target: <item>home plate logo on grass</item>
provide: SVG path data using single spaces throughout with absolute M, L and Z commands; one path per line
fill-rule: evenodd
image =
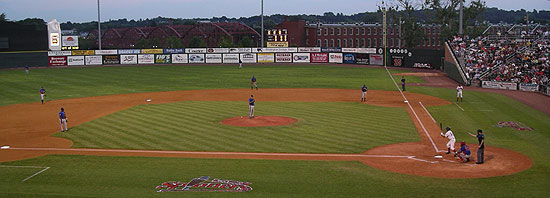
M 217 178 L 210 180 L 210 176 L 203 176 L 201 177 L 192 179 L 188 182 L 173 181 L 165 182 L 155 188 L 159 192 L 166 192 L 189 191 L 199 191 L 222 192 L 244 192 L 251 191 L 252 187 L 248 186 L 252 183 L 230 180 L 226 180 Z

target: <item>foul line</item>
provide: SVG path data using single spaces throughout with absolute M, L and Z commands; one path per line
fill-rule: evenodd
M 435 143 L 425 128 L 422 122 L 417 115 L 415 111 L 412 107 L 403 93 L 397 84 L 395 80 L 387 68 L 387 66 L 384 66 L 385 69 L 390 77 L 394 83 L 394 84 L 406 102 L 409 108 L 410 108 L 414 115 L 417 120 L 434 148 L 435 152 L 439 152 L 439 150 L 435 144 Z
M 433 122 L 437 124 L 437 123 L 430 113 L 429 112 L 421 102 L 419 100 L 419 103 L 422 107 L 427 113 L 432 120 Z
M 0 168 L 30 168 L 39 168 L 43 169 L 30 176 L 22 180 L 22 182 L 24 182 L 41 173 L 49 169 L 50 167 L 31 166 L 6 166 L 0 165 Z
M 455 102 L 454 104 L 464 112 L 465 111 L 462 107 L 458 105 L 459 104 Z
M 148 153 L 171 154 L 184 154 L 207 155 L 242 155 L 265 156 L 294 156 L 317 157 L 360 157 L 383 158 L 404 158 L 415 157 L 413 156 L 385 155 L 376 155 L 354 154 L 321 154 L 299 153 L 259 153 L 237 152 L 212 152 L 178 151 L 172 151 L 150 150 L 136 150 L 102 149 L 89 149 L 67 148 L 10 148 L 6 150 L 20 150 L 43 151 L 68 151 L 91 152 L 101 152 L 124 153 Z

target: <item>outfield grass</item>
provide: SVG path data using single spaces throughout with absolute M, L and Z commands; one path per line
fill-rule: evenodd
M 395 90 L 395 87 L 383 68 L 375 69 L 322 65 L 286 65 L 264 66 L 252 66 L 241 69 L 228 65 L 222 66 L 218 65 L 200 66 L 184 65 L 186 66 L 132 66 L 110 67 L 83 67 L 36 69 L 30 71 L 30 75 L 26 75 L 24 70 L 4 70 L 0 72 L 0 105 L 34 102 L 40 102 L 39 89 L 43 85 L 47 92 L 47 100 L 130 93 L 202 89 L 214 89 L 245 88 L 250 86 L 250 79 L 252 75 L 256 76 L 260 87 L 265 88 L 335 88 L 358 89 L 366 83 L 370 89 L 383 90 Z M 407 82 L 421 82 L 421 78 L 412 76 L 407 78 Z M 394 73 L 408 72 L 401 70 L 390 70 Z
M 221 151 L 276 152 L 331 153 L 360 153 L 374 147 L 393 143 L 404 142 L 420 141 L 413 124 L 404 108 L 398 108 L 374 106 L 357 103 L 285 102 L 262 102 L 257 104 L 256 115 L 276 115 L 296 118 L 299 121 L 288 126 L 262 127 L 238 127 L 221 124 L 221 120 L 232 117 L 246 116 L 248 108 L 241 102 L 219 102 L 186 101 L 168 104 L 139 105 L 72 128 L 70 133 L 58 133 L 54 136 L 71 139 L 74 143 L 73 147 L 132 149 L 184 150 L 189 151 Z M 396 121 L 388 126 L 387 121 Z
M 73 196 L 86 197 L 250 197 L 544 197 L 548 194 L 547 177 L 534 175 L 532 171 L 526 171 L 515 175 L 490 178 L 470 179 L 442 179 L 405 175 L 378 170 L 358 162 L 302 161 L 280 160 L 199 159 L 167 158 L 80 156 L 63 155 L 51 155 L 49 156 L 2 164 L 17 165 L 39 165 L 52 167 L 46 171 L 24 182 L 20 181 L 34 173 L 25 169 L 17 168 L 0 168 L 0 173 L 3 177 L 0 181 L 0 197 L 69 197 Z M 251 182 L 252 191 L 240 193 L 204 192 L 175 192 L 157 193 L 154 188 L 164 182 L 171 181 L 187 182 L 192 179 L 201 176 Z

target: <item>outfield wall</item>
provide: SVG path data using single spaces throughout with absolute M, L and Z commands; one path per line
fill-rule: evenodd
M 0 52 L 0 68 L 12 68 L 28 66 L 31 67 L 48 66 L 48 53 L 45 51 L 38 52 Z

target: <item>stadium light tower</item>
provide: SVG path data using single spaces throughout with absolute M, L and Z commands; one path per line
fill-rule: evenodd
M 100 2 L 101 1 L 97 0 L 98 18 L 98 33 L 99 37 L 98 38 L 98 42 L 99 50 L 103 49 L 102 48 L 101 37 L 101 29 L 100 22 L 101 24 L 100 15 Z
M 459 9 L 459 35 L 463 35 L 463 6 L 464 0 L 460 0 Z
M 264 2 L 265 1 L 261 0 L 261 32 L 262 30 L 261 35 L 261 47 L 264 48 L 264 31 L 265 33 L 264 26 Z

